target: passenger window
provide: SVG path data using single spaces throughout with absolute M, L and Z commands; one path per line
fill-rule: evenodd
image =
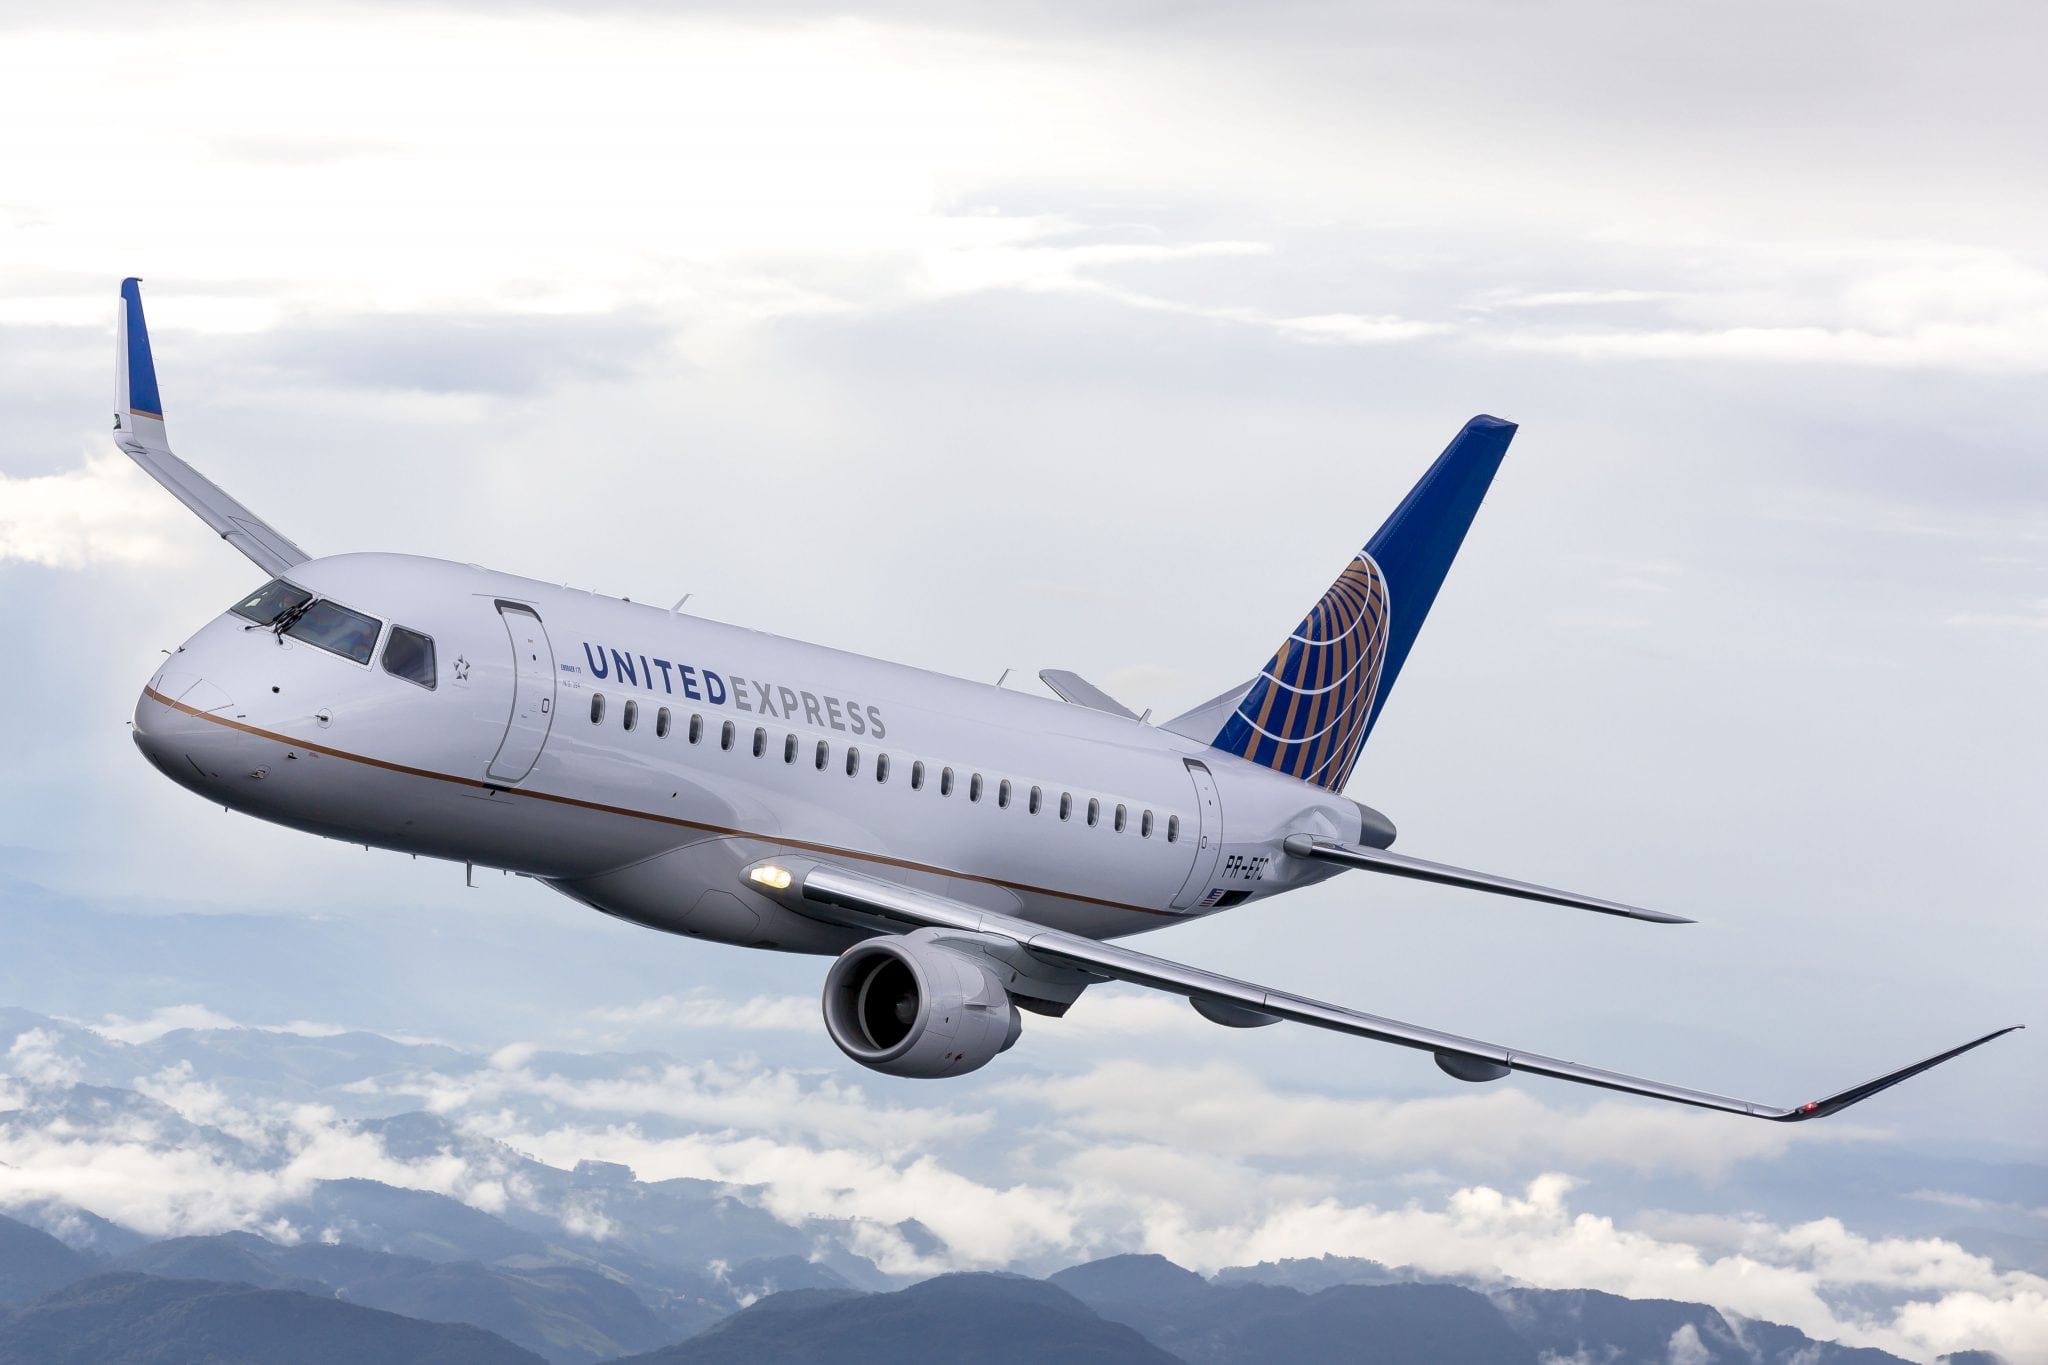
M 703 723 L 701 715 L 692 713 L 688 727 L 687 738 L 688 742 L 693 745 L 698 744 L 702 739 Z
M 953 787 L 954 775 L 950 765 L 942 768 L 939 791 L 941 796 L 951 796 Z
M 876 760 L 876 779 L 878 783 L 887 783 L 890 770 L 890 757 L 886 754 L 879 754 Z
M 848 776 L 857 776 L 860 768 L 860 756 L 857 746 L 848 746 L 845 769 Z
M 792 733 L 785 737 L 783 760 L 786 764 L 794 764 L 798 755 L 799 743 L 797 736 Z
M 386 672 L 430 690 L 436 688 L 437 677 L 434 644 L 430 637 L 408 628 L 394 626 L 384 648 L 381 664 Z
M 658 708 L 655 731 L 657 738 L 665 738 L 670 734 L 671 726 L 671 714 L 669 708 L 665 707 Z
M 593 724 L 602 723 L 606 707 L 606 699 L 604 693 L 592 693 L 590 708 L 590 718 Z
M 736 734 L 736 728 L 734 722 L 727 721 L 722 724 L 720 746 L 722 750 L 729 751 L 733 748 Z
M 1126 827 L 1126 807 L 1121 802 L 1115 806 L 1113 830 L 1118 833 L 1124 832 Z
M 259 625 L 274 625 L 287 614 L 313 600 L 311 594 L 281 579 L 276 579 L 263 586 L 258 591 L 230 609 L 233 613 Z
M 912 765 L 910 785 L 912 790 L 921 790 L 924 784 L 925 769 L 922 760 L 914 760 Z
M 1179 831 L 1179 821 L 1177 815 L 1170 815 L 1167 824 L 1167 839 L 1168 843 L 1177 842 Z
M 753 757 L 759 758 L 764 756 L 767 748 L 767 734 L 766 729 L 758 726 L 754 732 L 752 748 Z
M 327 600 L 317 600 L 299 612 L 284 630 L 285 635 L 349 659 L 358 664 L 368 664 L 382 625 L 381 621 Z
M 983 785 L 983 779 L 981 774 L 975 773 L 970 777 L 969 792 L 969 798 L 970 802 L 978 803 L 982 799 Z
M 1072 811 L 1072 794 L 1062 792 L 1059 810 L 1059 820 L 1066 821 L 1070 819 Z
M 1029 792 L 1027 808 L 1029 814 L 1034 815 L 1040 813 L 1042 802 L 1042 789 L 1038 786 L 1034 785 Z
M 1150 808 L 1142 812 L 1140 828 L 1141 838 L 1149 839 L 1153 835 L 1154 816 Z
M 1095 827 L 1099 824 L 1100 802 L 1095 798 L 1090 798 L 1087 807 L 1086 822 L 1089 827 Z
M 997 803 L 999 808 L 1006 809 L 1011 804 L 1012 784 L 1007 778 L 999 782 Z
M 829 743 L 824 740 L 819 740 L 816 745 L 815 758 L 815 766 L 817 770 L 822 771 L 828 766 L 829 758 Z
M 638 713 L 638 702 L 633 699 L 627 699 L 624 703 L 622 710 L 622 726 L 624 730 L 629 732 L 636 728 Z

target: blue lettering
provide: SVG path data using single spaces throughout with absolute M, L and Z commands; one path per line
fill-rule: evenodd
M 610 654 L 616 669 L 618 678 L 622 684 L 629 683 L 638 686 L 638 678 L 631 655 L 623 655 L 615 649 L 611 649 Z
M 726 699 L 726 689 L 724 681 L 716 672 L 706 669 L 703 673 L 708 701 L 714 704 L 723 704 Z
M 693 700 L 701 700 L 696 681 L 696 670 L 689 665 L 678 665 L 678 674 L 683 693 L 686 697 Z
M 591 645 L 586 641 L 583 646 L 591 675 L 595 678 L 602 680 L 608 676 L 608 670 L 601 648 L 593 654 Z
M 641 654 L 640 658 L 642 674 L 645 678 L 647 688 L 651 691 L 654 674 L 648 663 L 647 656 Z
M 657 658 L 653 660 L 654 665 L 661 668 L 665 693 L 672 693 L 674 689 L 671 685 L 670 678 L 671 665 L 670 661 Z

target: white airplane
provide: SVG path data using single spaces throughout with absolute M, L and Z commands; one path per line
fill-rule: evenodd
M 1363 869 L 1665 924 L 1688 920 L 1393 853 L 1394 825 L 1341 793 L 1516 426 L 1474 417 L 1254 677 L 1181 717 L 1153 726 L 1070 672 L 1041 673 L 1058 702 L 469 565 L 390 553 L 311 556 L 170 452 L 137 281 L 126 280 L 118 318 L 116 443 L 270 578 L 184 643 L 142 690 L 132 734 L 146 757 L 172 781 L 237 811 L 335 839 L 526 874 L 596 909 L 655 929 L 742 946 L 835 956 L 822 990 L 825 1028 L 853 1061 L 893 1076 L 934 1077 L 972 1072 L 1017 1042 L 1023 1012 L 1060 1016 L 1089 984 L 1118 980 L 1182 996 L 1207 1020 L 1241 1029 L 1287 1020 L 1426 1051 L 1450 1077 L 1480 1083 L 1518 1071 L 1731 1113 L 1788 1122 L 1829 1115 L 2005 1033 L 2007 1028 L 1819 1100 L 1786 1109 L 1643 1079 L 1339 1007 L 1134 951 L 1109 942 Z

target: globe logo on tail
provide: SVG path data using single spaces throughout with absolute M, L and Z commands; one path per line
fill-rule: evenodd
M 1389 636 L 1391 606 L 1386 577 L 1372 557 L 1361 550 L 1284 642 L 1243 698 L 1215 742 L 1214 746 L 1335 792 L 1349 781 L 1361 748 L 1380 687 Z

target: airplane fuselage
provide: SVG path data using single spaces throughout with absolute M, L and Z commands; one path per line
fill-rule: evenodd
M 663 930 L 754 947 L 836 954 L 862 935 L 797 913 L 748 887 L 742 869 L 781 852 L 823 853 L 909 886 L 1096 939 L 1134 933 L 1332 876 L 1338 869 L 1283 856 L 1282 839 L 1306 831 L 1358 839 L 1360 808 L 1346 799 L 1184 737 L 1121 716 L 467 565 L 404 555 L 347 553 L 293 566 L 285 580 L 375 621 L 361 662 L 230 612 L 204 626 L 162 666 L 137 703 L 135 739 L 159 770 L 190 789 L 250 815 L 341 840 L 531 875 L 602 911 Z M 386 670 L 382 660 L 399 627 L 432 640 L 431 688 Z

